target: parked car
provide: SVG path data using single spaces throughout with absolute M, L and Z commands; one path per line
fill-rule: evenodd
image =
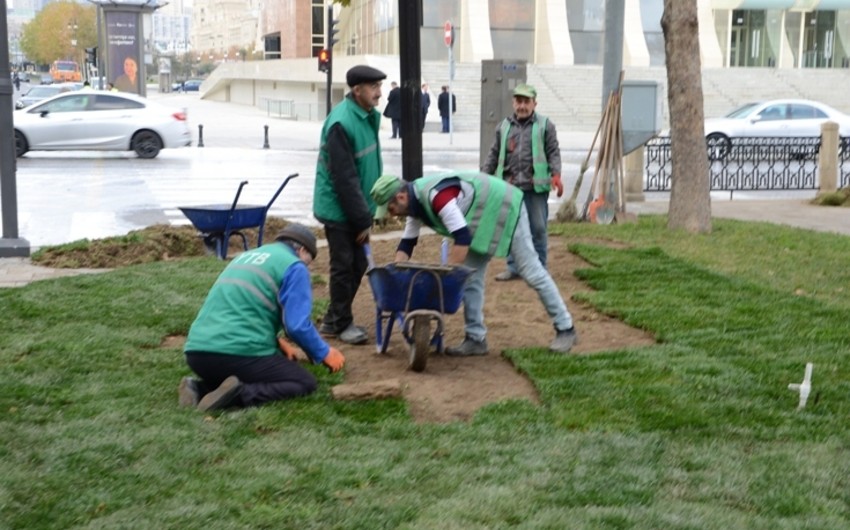
M 77 90 L 83 85 L 78 86 L 72 83 L 62 83 L 64 84 L 37 85 L 30 87 L 15 103 L 15 109 L 22 109 L 40 101 L 61 93 Z
M 48 73 L 44 73 L 46 74 L 40 74 L 38 77 L 39 81 L 41 85 L 51 85 L 54 83 L 53 76 Z
M 707 119 L 705 123 L 705 133 L 711 159 L 724 159 L 731 148 L 733 138 L 752 137 L 819 137 L 821 133 L 821 125 L 827 121 L 837 122 L 839 129 L 839 134 L 842 138 L 850 137 L 850 116 L 819 102 L 800 99 L 784 99 L 750 103 L 735 109 L 722 118 Z
M 132 94 L 84 90 L 60 94 L 27 108 L 15 111 L 13 121 L 17 157 L 34 150 L 132 150 L 141 158 L 155 158 L 163 148 L 175 148 L 191 145 L 191 133 L 184 110 L 169 107 Z
M 198 91 L 201 83 L 203 82 L 203 80 L 195 79 L 190 79 L 188 80 L 176 82 L 172 84 L 172 91 L 176 92 L 187 91 Z

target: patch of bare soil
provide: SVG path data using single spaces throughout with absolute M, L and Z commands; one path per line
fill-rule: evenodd
M 505 268 L 505 260 L 493 260 L 488 268 L 485 313 L 490 354 L 482 357 L 456 358 L 432 353 L 424 371 L 419 373 L 408 370 L 410 348 L 396 325 L 386 354 L 378 354 L 374 343 L 376 320 L 374 299 L 366 277 L 363 281 L 354 304 L 355 322 L 367 328 L 372 343 L 361 346 L 352 346 L 330 339 L 346 355 L 345 382 L 351 384 L 400 379 L 412 416 L 418 422 L 448 422 L 468 419 L 483 405 L 507 399 L 539 401 L 534 386 L 500 354 L 507 349 L 548 345 L 554 335 L 553 327 L 535 292 L 522 281 L 496 282 L 493 277 Z M 79 242 L 43 249 L 33 260 L 41 265 L 55 267 L 113 268 L 138 263 L 203 255 L 208 252 L 193 228 L 156 225 L 121 237 Z M 589 288 L 576 279 L 574 270 L 590 266 L 568 251 L 565 238 L 549 237 L 549 268 L 572 314 L 580 339 L 570 355 L 580 355 L 613 349 L 654 344 L 653 338 L 587 306 L 570 301 L 572 294 Z M 426 236 L 421 238 L 415 254 L 416 261 L 439 263 L 441 237 Z M 456 314 L 444 316 L 446 345 L 458 344 L 464 337 L 462 307 Z M 377 264 L 392 262 L 398 239 L 380 241 L 373 237 L 372 250 Z M 327 251 L 321 251 L 310 271 L 327 279 L 329 268 Z M 268 242 L 286 223 L 283 219 L 268 218 L 263 239 Z M 184 337 L 164 337 L 162 347 L 181 348 Z M 329 298 L 326 281 L 314 285 L 314 298 Z M 231 257 L 241 251 L 241 239 L 233 237 L 230 249 Z M 256 245 L 256 230 L 247 230 L 246 234 L 251 248 Z M 400 228 L 396 223 L 377 228 L 378 233 Z
M 374 343 L 376 322 L 374 297 L 365 277 L 357 295 L 354 307 L 356 323 L 368 328 L 371 344 L 352 346 L 331 339 L 331 343 L 346 355 L 345 383 L 371 382 L 394 378 L 401 379 L 405 398 L 416 422 L 446 422 L 469 419 L 483 405 L 507 399 L 527 399 L 535 403 L 539 400 L 534 386 L 501 355 L 502 350 L 547 345 L 554 337 L 553 326 L 535 292 L 522 281 L 496 282 L 494 276 L 505 269 L 505 260 L 493 260 L 488 268 L 486 290 L 485 319 L 488 329 L 489 356 L 458 358 L 432 353 L 424 372 L 418 373 L 407 370 L 410 349 L 396 325 L 386 354 L 378 354 Z M 573 317 L 580 341 L 569 355 L 581 355 L 613 349 L 654 344 L 652 337 L 588 306 L 569 301 L 574 292 L 589 289 L 572 274 L 578 268 L 587 268 L 588 264 L 569 252 L 564 238 L 549 237 L 549 267 Z M 429 236 L 421 238 L 414 257 L 418 261 L 439 263 L 441 237 Z M 458 344 L 464 337 L 462 307 L 456 314 L 444 316 L 446 345 Z M 376 262 L 382 264 L 392 262 L 398 239 L 387 241 L 373 241 L 371 246 Z M 315 274 L 328 271 L 327 253 L 322 251 L 312 268 Z M 326 284 L 313 287 L 315 297 L 329 297 Z

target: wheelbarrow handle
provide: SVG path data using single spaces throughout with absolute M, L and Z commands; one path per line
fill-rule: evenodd
M 246 179 L 240 183 L 236 195 L 231 206 L 229 214 L 228 219 L 232 218 L 234 212 L 243 188 L 243 187 L 249 183 Z
M 272 205 L 275 201 L 284 188 L 291 179 L 300 175 L 297 173 L 293 173 L 287 177 L 278 189 L 269 202 L 266 208 L 268 211 Z

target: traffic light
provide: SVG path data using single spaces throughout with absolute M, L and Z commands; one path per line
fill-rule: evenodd
M 329 49 L 321 49 L 318 55 L 318 68 L 320 72 L 328 72 L 330 68 L 331 59 L 331 55 Z
M 86 61 L 92 65 L 96 65 L 97 57 L 97 47 L 85 48 L 86 57 Z
M 332 52 L 333 46 L 339 41 L 334 37 L 340 31 L 335 27 L 339 22 L 339 20 L 333 18 L 333 9 L 331 5 L 328 5 L 327 12 L 326 37 L 326 48 Z

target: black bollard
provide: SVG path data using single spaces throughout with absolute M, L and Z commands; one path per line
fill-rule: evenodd
M 268 133 L 269 127 L 268 125 L 264 125 L 264 142 L 263 149 L 268 149 L 270 148 L 269 143 Z
M 203 125 L 199 123 L 198 127 L 199 131 L 198 135 L 198 147 L 204 147 L 203 136 Z

